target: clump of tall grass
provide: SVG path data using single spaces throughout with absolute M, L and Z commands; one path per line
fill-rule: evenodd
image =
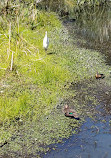
M 2 61 L 1 64 L 1 69 L 6 69 L 11 66 L 10 65 L 12 54 L 12 52 L 14 57 L 13 57 L 15 61 L 14 63 L 17 62 L 18 56 L 22 59 L 25 57 L 25 59 L 29 58 L 30 56 L 35 58 L 36 56 L 36 59 L 40 60 L 40 58 L 39 58 L 44 52 L 42 48 L 42 42 L 44 30 L 49 30 L 48 26 L 50 25 L 51 27 L 56 26 L 60 23 L 57 22 L 56 24 L 54 20 L 55 16 L 56 15 L 52 14 L 43 12 L 41 12 L 35 9 L 33 5 L 29 7 L 25 7 L 21 5 L 22 6 L 19 6 L 10 12 L 5 15 L 1 16 L 1 24 L 0 22 L 1 27 L 0 34 L 1 32 L 0 42 L 0 46 L 2 51 L 1 54 Z M 32 33 L 31 29 L 32 30 L 33 30 L 36 29 L 36 31 Z M 19 63 L 16 64 L 19 65 Z M 40 55 L 39 53 L 40 51 Z

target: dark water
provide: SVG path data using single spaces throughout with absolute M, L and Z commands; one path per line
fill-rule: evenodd
M 88 118 L 81 128 L 81 132 L 70 137 L 69 139 L 65 140 L 64 141 L 62 144 L 57 144 L 56 150 L 51 150 L 50 152 L 43 156 L 43 158 L 111 158 L 111 128 L 109 125 L 109 119 L 104 123 L 99 121 L 95 122 Z
M 64 14 L 65 19 L 64 17 L 63 23 L 68 29 L 71 36 L 78 39 L 77 43 L 76 43 L 79 47 L 83 47 L 89 49 L 97 50 L 97 51 L 101 52 L 106 60 L 106 64 L 111 65 L 111 4 L 110 2 L 104 5 L 91 7 L 86 6 L 74 9 L 70 12 L 69 10 L 69 16 L 66 11 L 66 15 Z M 45 155 L 43 155 L 43 158 L 111 158 L 111 129 L 110 120 L 111 118 L 109 114 L 109 110 L 111 110 L 111 108 L 108 108 L 107 113 L 106 111 L 105 115 L 97 116 L 97 120 L 95 121 L 92 120 L 88 118 L 87 117 L 86 121 L 81 128 L 81 130 L 79 133 L 72 136 L 68 139 L 64 139 L 63 142 L 52 147 L 50 151 Z M 55 1 L 55 7 L 53 4 L 51 0 L 49 1 L 44 1 L 45 6 L 47 10 L 52 10 L 61 12 L 65 6 L 64 1 Z M 110 98 L 106 98 L 105 101 L 108 104 L 107 107 L 111 107 L 111 102 L 108 100 L 111 100 L 111 96 L 110 94 Z M 86 42 L 80 42 L 84 40 Z M 52 149 L 53 147 L 56 149 L 54 150 Z M 48 3 L 46 2 L 50 2 L 50 4 Z

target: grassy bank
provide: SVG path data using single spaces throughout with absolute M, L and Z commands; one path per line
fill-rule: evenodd
M 1 18 L 0 45 L 0 83 L 0 125 L 1 129 L 0 140 L 1 147 L 6 142 L 8 143 L 0 148 L 0 154 L 9 153 L 12 155 L 20 157 L 24 155 L 37 155 L 38 152 L 42 151 L 46 152 L 49 148 L 44 148 L 44 145 L 49 145 L 56 142 L 58 139 L 58 143 L 62 138 L 67 137 L 71 134 L 73 129 L 77 128 L 80 124 L 83 118 L 79 121 L 66 119 L 62 113 L 61 109 L 64 103 L 63 100 L 76 96 L 75 91 L 68 91 L 69 88 L 72 82 L 77 83 L 83 80 L 94 79 L 97 69 L 101 72 L 105 71 L 105 75 L 109 76 L 109 67 L 105 65 L 104 58 L 97 52 L 93 52 L 89 50 L 77 48 L 74 44 L 73 39 L 69 35 L 67 29 L 63 26 L 58 17 L 55 13 L 36 10 L 34 6 L 26 7 L 22 6 L 17 9 L 9 11 L 8 15 L 3 10 Z M 48 31 L 48 35 L 50 42 L 47 54 L 47 56 L 42 46 L 43 38 L 46 30 Z M 80 111 L 76 98 L 73 103 L 78 113 L 82 114 L 81 108 Z M 13 55 L 13 66 L 11 71 L 11 65 L 12 53 Z M 57 105 L 61 105 L 59 109 L 57 109 Z M 85 106 L 85 103 L 80 106 Z

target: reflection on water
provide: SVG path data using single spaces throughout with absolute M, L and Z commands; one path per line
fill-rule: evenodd
M 111 40 L 111 7 L 109 6 L 98 6 L 94 7 L 86 7 L 81 10 L 78 10 L 78 12 L 76 12 L 76 19 L 78 28 L 81 28 L 81 35 L 82 35 L 88 39 L 90 39 L 96 42 L 98 42 L 102 43 L 106 41 Z M 80 31 L 79 29 L 78 31 Z
M 74 15 L 76 18 L 76 22 L 72 24 L 73 28 L 73 30 L 77 35 L 78 36 L 83 38 L 87 41 L 86 42 L 85 44 L 82 43 L 79 45 L 90 49 L 94 49 L 99 51 L 105 55 L 106 56 L 106 60 L 107 64 L 111 65 L 111 3 L 108 4 L 110 5 L 99 6 L 91 7 L 87 7 L 87 6 L 81 9 L 76 9 L 75 13 L 74 11 Z
M 42 157 L 45 158 L 111 158 L 111 128 L 110 128 L 108 120 L 105 123 L 103 122 L 98 121 L 96 122 L 91 121 L 93 120 L 87 119 L 87 123 L 86 123 L 82 126 L 81 131 L 79 134 L 71 136 L 69 139 L 64 140 L 64 143 L 62 144 L 58 144 L 55 151 L 53 150 L 49 153 Z

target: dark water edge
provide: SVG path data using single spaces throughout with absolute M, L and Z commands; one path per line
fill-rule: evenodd
M 64 140 L 62 144 L 57 144 L 57 145 L 54 150 L 51 151 L 45 155 L 43 155 L 43 158 L 81 158 L 110 158 L 111 156 L 111 128 L 109 125 L 109 121 L 110 119 L 108 117 L 106 122 L 101 122 L 100 120 L 92 121 L 91 119 L 87 118 L 85 123 L 83 124 L 81 128 L 81 132 L 72 136 L 68 139 Z

